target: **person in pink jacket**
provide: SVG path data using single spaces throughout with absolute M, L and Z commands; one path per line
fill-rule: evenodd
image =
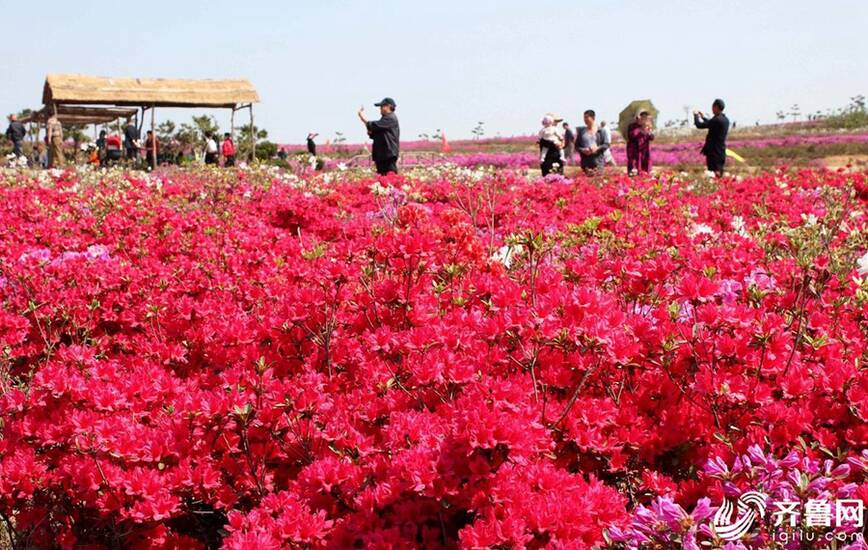
M 650 146 L 650 142 L 654 139 L 654 135 L 649 114 L 647 111 L 641 111 L 636 120 L 628 126 L 627 135 L 627 145 L 626 149 L 627 157 L 627 166 L 628 174 L 635 174 L 641 172 L 650 173 L 651 169 Z

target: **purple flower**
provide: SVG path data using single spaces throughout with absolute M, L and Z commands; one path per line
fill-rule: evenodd
M 751 458 L 754 463 L 762 465 L 766 465 L 767 461 L 765 455 L 761 449 L 758 445 L 753 445 L 748 448 L 748 454 Z
M 795 451 L 791 451 L 786 457 L 779 462 L 779 466 L 786 468 L 792 468 L 798 465 L 800 460 L 799 455 Z
M 658 497 L 656 501 L 652 504 L 652 509 L 658 517 L 667 523 L 672 530 L 677 531 L 681 528 L 683 520 L 688 517 L 684 509 L 669 497 Z
M 760 269 L 754 269 L 744 280 L 744 282 L 748 287 L 753 286 L 758 289 L 765 292 L 769 292 L 775 289 L 776 285 L 776 280 L 766 272 Z
M 694 315 L 694 308 L 692 304 L 685 300 L 680 306 L 678 314 L 678 321 L 684 323 L 690 322 Z
M 87 248 L 86 255 L 89 259 L 94 260 L 107 260 L 110 258 L 108 248 L 103 245 L 92 245 Z
M 729 475 L 729 468 L 725 461 L 720 457 L 714 457 L 706 462 L 704 469 L 705 473 L 710 476 L 723 478 Z
M 720 282 L 717 294 L 721 298 L 723 303 L 727 305 L 734 305 L 739 297 L 740 293 L 743 288 L 741 283 L 732 279 L 726 279 Z
M 691 514 L 691 516 L 696 524 L 700 523 L 712 516 L 713 511 L 710 498 L 704 497 L 699 500 Z
M 45 263 L 51 260 L 51 253 L 48 249 L 44 248 L 38 248 L 26 252 L 20 256 L 19 261 L 21 262 L 25 262 L 29 260 L 33 260 L 39 263 Z

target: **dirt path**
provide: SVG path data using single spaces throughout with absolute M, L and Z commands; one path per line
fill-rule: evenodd
M 831 169 L 844 168 L 850 167 L 856 169 L 864 169 L 868 168 L 868 155 L 843 155 L 837 156 L 826 157 L 823 161 L 824 166 Z

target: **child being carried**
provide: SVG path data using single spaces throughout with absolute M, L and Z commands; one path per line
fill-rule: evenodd
M 560 128 L 557 123 L 563 120 L 551 114 L 548 114 L 542 118 L 542 128 L 539 132 L 538 136 L 538 140 L 540 147 L 540 163 L 544 161 L 550 149 L 555 148 L 559 150 L 559 158 L 562 164 L 565 162 L 564 151 L 564 137 Z

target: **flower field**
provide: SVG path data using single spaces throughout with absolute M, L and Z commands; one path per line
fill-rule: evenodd
M 868 173 L 782 170 L 712 181 L 666 173 L 647 178 L 533 179 L 511 172 L 435 166 L 379 180 L 351 171 L 303 179 L 269 169 L 68 172 L 0 172 L 0 522 L 12 548 L 183 548 L 769 548 L 784 529 L 770 520 L 739 540 L 725 541 L 708 524 L 723 499 L 754 489 L 803 503 L 816 498 L 868 500 L 868 226 Z M 855 528 L 819 525 L 812 532 L 852 534 Z
M 795 166 L 811 166 L 818 163 L 821 168 L 824 157 L 840 155 L 868 156 L 868 132 L 850 133 L 800 134 L 784 136 L 737 137 L 728 141 L 728 147 L 745 157 L 748 166 L 759 168 L 771 168 L 784 164 Z M 459 141 L 450 145 L 451 152 L 440 153 L 434 142 L 418 141 L 401 145 L 409 152 L 402 161 L 404 167 L 422 167 L 437 166 L 447 162 L 466 168 L 489 167 L 518 170 L 539 168 L 538 147 L 534 136 Z M 652 143 L 652 157 L 654 165 L 679 169 L 704 165 L 704 157 L 699 153 L 703 142 L 699 138 L 671 140 Z M 611 148 L 615 161 L 622 166 L 626 165 L 626 146 L 618 136 Z M 324 163 L 327 168 L 334 169 L 349 161 L 340 155 L 335 155 Z M 363 164 L 367 163 L 367 155 L 361 155 L 349 163 Z M 326 154 L 334 154 L 333 148 L 325 147 Z M 294 146 L 282 146 L 290 151 Z M 731 168 L 739 165 L 730 161 Z

